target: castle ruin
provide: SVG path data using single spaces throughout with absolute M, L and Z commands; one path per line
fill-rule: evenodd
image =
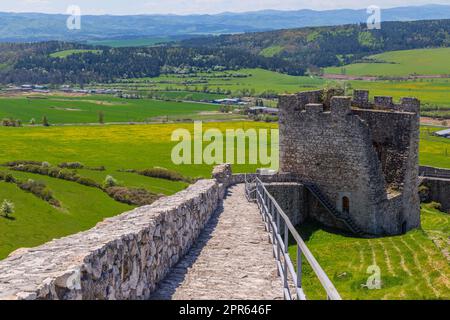
M 380 236 L 401 234 L 420 226 L 420 202 L 418 194 L 418 176 L 419 170 L 418 157 L 419 135 L 419 115 L 420 101 L 414 98 L 403 98 L 399 104 L 394 103 L 392 97 L 375 97 L 373 102 L 369 100 L 369 91 L 355 89 L 353 98 L 344 96 L 337 90 L 321 90 L 281 96 L 279 104 L 280 112 L 279 128 L 280 132 L 280 174 L 286 173 L 295 174 L 301 182 L 319 195 L 322 205 L 315 201 L 304 201 L 303 208 L 309 217 L 331 227 L 345 228 L 342 221 L 364 234 Z M 328 210 L 324 210 L 324 203 L 329 206 Z M 335 216 L 328 213 L 334 210 Z

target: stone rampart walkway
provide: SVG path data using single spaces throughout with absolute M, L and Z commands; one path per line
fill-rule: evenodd
M 268 240 L 268 234 L 265 230 L 257 205 L 246 200 L 244 185 L 238 185 L 229 189 L 228 195 L 223 202 L 223 206 L 215 212 L 195 244 L 188 253 L 170 272 L 166 279 L 160 283 L 156 292 L 152 295 L 152 299 L 181 299 L 185 300 L 222 299 L 282 299 L 282 286 L 281 281 L 277 274 L 275 261 L 272 254 L 272 248 Z

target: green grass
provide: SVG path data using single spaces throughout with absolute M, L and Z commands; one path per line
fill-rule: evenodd
M 204 101 L 202 100 L 210 101 L 227 97 L 223 94 L 205 93 L 199 92 L 177 91 L 162 91 L 160 92 L 155 92 L 154 95 L 156 98 L 164 100 L 174 100 L 197 101 Z
M 365 300 L 394 299 L 450 299 L 450 269 L 449 264 L 441 251 L 433 242 L 429 234 L 438 231 L 446 238 L 450 236 L 449 226 L 450 222 L 450 215 L 424 208 L 422 212 L 422 223 L 423 229 L 410 231 L 405 235 L 375 239 L 362 239 L 347 237 L 341 234 L 324 230 L 311 223 L 307 223 L 299 228 L 300 233 L 310 249 L 341 295 L 343 299 L 361 299 Z M 304 262 L 303 267 L 304 272 L 303 287 L 307 296 L 311 299 L 325 299 L 326 296 L 311 268 Z M 381 289 L 370 290 L 364 287 L 369 276 L 366 269 L 371 265 L 377 265 L 381 271 Z M 296 257 L 296 246 L 291 246 L 289 250 L 292 257 Z
M 340 67 L 333 67 L 324 69 L 326 73 L 335 74 L 341 74 L 344 69 L 345 74 L 359 76 L 382 76 L 389 77 L 415 75 L 433 75 L 450 74 L 450 63 L 449 59 L 450 53 L 450 48 L 439 48 L 437 49 L 424 49 L 410 50 L 387 52 L 367 57 L 382 63 L 357 63 Z
M 153 117 L 166 116 L 174 118 L 192 118 L 200 112 L 211 111 L 216 111 L 219 109 L 218 105 L 167 101 L 161 101 L 149 99 L 123 99 L 110 96 L 86 96 L 77 98 L 63 97 L 49 97 L 45 99 L 29 99 L 21 97 L 17 98 L 0 98 L 0 118 L 9 118 L 20 119 L 26 124 L 33 118 L 39 123 L 45 114 L 51 124 L 60 124 L 97 123 L 99 111 L 103 112 L 105 122 L 144 122 Z
M 282 52 L 285 49 L 281 46 L 278 45 L 274 46 L 268 47 L 262 50 L 259 54 L 265 57 L 273 57 L 278 54 Z
M 215 92 L 219 89 L 223 92 L 227 91 L 231 92 L 228 96 L 244 95 L 257 95 L 270 91 L 278 94 L 289 93 L 294 93 L 302 91 L 319 89 L 328 83 L 335 84 L 340 81 L 328 81 L 315 77 L 300 77 L 287 75 L 260 69 L 244 69 L 231 72 L 220 72 L 209 74 L 201 74 L 193 76 L 165 75 L 155 78 L 136 79 L 104 86 L 123 89 L 136 90 L 141 92 L 160 91 L 158 94 L 167 94 L 161 91 L 186 90 L 184 89 L 202 91 L 205 86 L 210 92 Z M 416 96 L 425 104 L 433 105 L 431 110 L 437 110 L 439 114 L 450 112 L 450 101 L 447 96 L 450 91 L 450 79 L 421 79 L 420 80 L 398 81 L 346 81 L 352 88 L 367 89 L 371 91 L 371 95 L 387 95 L 392 96 L 396 99 L 407 96 Z M 235 77 L 223 78 L 224 74 L 237 74 L 248 75 L 244 78 Z M 185 94 L 181 92 L 176 98 Z M 198 92 L 201 96 L 206 93 Z
M 185 188 L 187 183 L 147 177 L 132 173 L 118 171 L 124 169 L 144 169 L 158 166 L 174 170 L 190 177 L 210 177 L 213 165 L 187 165 L 177 166 L 171 162 L 171 150 L 178 142 L 172 142 L 170 138 L 173 131 L 182 127 L 193 131 L 193 124 L 167 124 L 163 125 L 139 125 L 91 126 L 37 127 L 10 128 L 0 127 L 0 163 L 16 160 L 26 160 L 47 161 L 54 165 L 64 162 L 80 162 L 90 167 L 106 166 L 106 171 L 77 170 L 81 175 L 102 182 L 107 175 L 113 175 L 123 186 L 144 188 L 158 194 L 171 195 Z M 0 183 L 0 201 L 7 199 L 13 201 L 16 206 L 15 221 L 0 217 L 0 259 L 4 258 L 11 252 L 22 247 L 32 247 L 46 242 L 54 238 L 60 237 L 90 228 L 103 219 L 132 209 L 132 207 L 114 201 L 99 189 L 84 186 L 76 183 L 38 175 L 14 171 L 9 171 L 17 178 L 25 180 L 31 178 L 38 181 L 44 181 L 62 204 L 62 210 L 53 208 L 47 202 L 21 190 L 13 184 Z M 223 131 L 227 128 L 269 128 L 275 126 L 264 123 L 238 122 L 234 123 L 212 123 L 204 124 L 204 129 L 217 128 Z M 236 172 L 254 172 L 258 165 L 240 165 L 234 167 Z M 5 167 L 0 167 L 0 170 L 9 170 Z
M 51 178 L 26 174 L 15 174 L 16 177 L 31 178 L 40 181 L 45 181 L 54 193 L 55 197 L 62 202 L 63 209 L 56 209 L 47 203 L 31 194 L 20 190 L 13 184 L 0 182 L 0 199 L 9 199 L 16 205 L 16 211 L 13 216 L 15 220 L 9 220 L 0 216 L 0 259 L 6 257 L 10 252 L 23 247 L 27 248 L 39 245 L 52 239 L 92 228 L 98 222 L 107 217 L 113 216 L 132 209 L 132 207 L 116 202 L 98 189 L 85 187 L 69 182 Z
M 424 79 L 420 80 L 398 81 L 378 81 L 374 82 L 354 81 L 349 82 L 353 88 L 370 90 L 371 96 L 379 95 L 384 96 L 393 96 L 397 101 L 402 97 L 414 96 L 420 99 L 422 103 L 422 107 L 424 110 L 425 104 L 430 104 L 439 107 L 444 110 L 450 110 L 450 101 L 448 98 L 448 93 L 450 90 L 450 80 L 446 79 Z
M 288 75 L 261 69 L 243 69 L 235 71 L 218 72 L 193 75 L 165 75 L 155 78 L 146 78 L 129 80 L 125 83 L 113 84 L 109 87 L 116 87 L 121 85 L 130 88 L 138 88 L 142 90 L 156 90 L 171 91 L 171 89 L 182 90 L 187 88 L 191 90 L 196 89 L 201 91 L 205 85 L 211 92 L 217 92 L 217 88 L 225 91 L 229 90 L 234 95 L 242 93 L 243 90 L 249 91 L 253 94 L 258 94 L 269 91 L 279 93 L 291 92 L 290 93 L 306 90 L 317 89 L 324 85 L 327 82 L 319 78 L 311 77 L 301 77 Z M 242 75 L 247 77 L 222 77 L 226 75 Z
M 100 50 L 81 49 L 76 49 L 74 50 L 66 50 L 57 52 L 50 54 L 51 57 L 56 58 L 65 58 L 71 55 L 76 54 L 86 53 L 88 52 L 97 54 L 101 52 Z
M 441 126 L 441 128 L 426 126 L 422 126 L 421 129 L 420 157 L 419 159 L 421 165 L 425 165 L 443 168 L 450 168 L 450 139 L 439 137 L 432 135 L 432 133 L 443 129 Z

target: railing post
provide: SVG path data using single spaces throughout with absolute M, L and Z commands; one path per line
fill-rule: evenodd
M 276 212 L 276 218 L 277 224 L 276 222 L 277 228 L 277 232 L 280 236 L 280 214 L 276 208 L 274 204 L 272 204 L 273 210 L 273 212 Z M 281 263 L 281 243 L 278 243 L 277 250 L 278 261 Z M 278 274 L 280 277 L 280 273 L 278 269 Z
M 274 256 L 278 262 L 279 260 L 280 262 L 279 248 L 280 244 L 276 235 L 277 235 L 278 231 L 278 227 L 276 231 L 275 229 L 272 235 L 273 243 L 275 246 L 274 251 L 273 249 Z M 276 211 L 273 203 L 269 198 L 269 206 L 268 206 L 270 209 L 271 215 L 275 220 L 275 215 L 277 215 L 277 211 Z
M 269 243 L 272 243 L 273 252 L 277 262 L 277 267 L 278 273 L 282 278 L 285 299 L 290 299 L 294 298 L 289 286 L 289 281 L 291 281 L 291 287 L 295 286 L 296 290 L 296 296 L 298 300 L 306 299 L 302 287 L 302 271 L 303 257 L 309 263 L 322 285 L 326 292 L 328 300 L 342 300 L 338 292 L 316 260 L 293 225 L 289 218 L 269 193 L 260 179 L 256 178 L 255 185 L 257 204 L 263 215 L 266 229 L 269 233 Z M 296 271 L 289 253 L 289 244 L 290 232 L 296 241 L 297 251 L 297 266 Z M 292 280 L 288 279 L 289 274 Z M 283 228 L 284 235 L 281 233 Z M 283 261 L 280 260 L 283 255 Z
M 284 267 L 283 271 L 284 279 L 284 287 L 288 292 L 289 290 L 287 275 L 288 276 L 287 270 L 288 272 L 288 262 L 286 257 L 288 256 L 288 247 L 289 231 L 288 226 L 285 222 L 284 235 L 284 251 L 285 255 L 284 256 Z
M 276 236 L 279 231 L 280 230 L 273 230 L 272 235 L 272 243 L 275 244 L 276 244 L 277 237 Z M 273 226 L 275 223 L 275 218 L 274 213 L 273 211 L 270 218 L 271 219 Z M 274 255 L 276 254 L 274 251 Z
M 302 252 L 300 247 L 297 243 L 297 284 L 296 282 L 297 290 L 297 299 L 299 300 L 301 299 L 299 295 L 299 290 L 302 286 Z

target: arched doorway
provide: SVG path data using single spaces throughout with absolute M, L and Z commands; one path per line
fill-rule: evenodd
M 348 197 L 344 196 L 342 199 L 342 211 L 345 213 L 349 213 L 350 211 L 350 199 Z

